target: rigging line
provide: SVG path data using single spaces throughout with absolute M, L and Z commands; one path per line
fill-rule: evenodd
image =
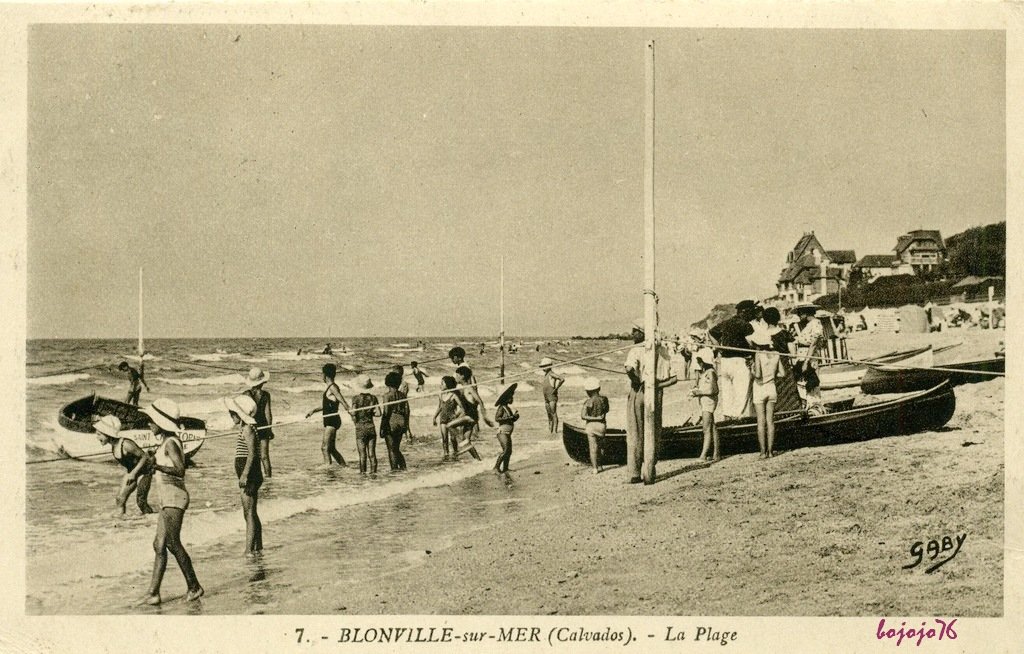
M 419 394 L 414 398 L 406 398 L 389 402 L 380 403 L 374 406 L 381 408 L 408 402 L 413 399 L 424 399 L 441 395 L 448 392 L 448 390 Z M 565 361 L 564 364 L 573 364 L 590 359 L 618 352 L 635 347 L 635 343 L 610 350 L 589 355 L 577 359 Z M 108 454 L 105 452 L 85 455 L 79 457 L 63 457 L 51 459 L 27 461 L 26 464 L 46 463 L 64 461 L 75 461 L 90 457 Z M 292 425 L 306 422 L 314 416 L 310 416 L 299 419 L 278 422 L 274 424 L 253 428 L 259 430 Z M 238 434 L 237 428 L 227 430 L 221 430 L 212 433 L 208 432 L 201 440 L 205 441 Z M 532 369 L 511 375 L 506 375 L 506 379 L 526 377 L 535 373 Z M 491 383 L 500 382 L 500 377 L 465 385 L 475 387 Z M 323 417 L 341 416 L 341 412 L 327 414 L 319 414 Z
M 64 371 L 48 373 L 43 375 L 39 375 L 32 377 L 27 377 L 27 379 L 38 379 L 69 374 L 99 368 L 104 368 L 109 367 L 109 364 L 103 363 Z
M 847 363 L 864 364 L 872 367 L 887 368 L 894 368 L 943 372 L 978 374 L 1004 377 L 1006 373 L 1002 372 L 975 370 L 946 367 L 926 366 L 873 361 L 867 360 L 829 358 L 815 355 L 811 356 L 799 354 L 783 353 L 773 350 L 771 352 L 780 356 L 796 359 L 812 359 L 834 363 Z M 748 353 L 755 353 L 759 351 L 751 348 L 743 348 L 728 346 L 704 344 L 712 349 L 725 350 Z
M 578 363 L 579 366 L 592 369 L 611 373 L 615 374 L 626 375 L 626 372 L 582 363 Z M 552 358 L 552 360 L 558 363 L 563 364 L 562 360 Z M 559 366 L 554 366 L 552 367 L 556 368 Z

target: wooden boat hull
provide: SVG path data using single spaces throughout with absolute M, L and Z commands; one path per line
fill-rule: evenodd
M 776 448 L 782 450 L 853 442 L 938 429 L 947 423 L 955 412 L 956 400 L 950 384 L 943 383 L 933 388 L 891 400 L 817 416 L 795 412 L 778 416 L 776 420 Z M 702 446 L 703 435 L 701 426 L 663 427 L 657 456 L 661 459 L 698 457 Z M 723 455 L 758 451 L 756 422 L 751 419 L 719 425 L 720 443 Z M 563 444 L 570 458 L 581 463 L 590 463 L 587 435 L 582 427 L 565 422 L 563 426 Z M 623 463 L 626 457 L 625 430 L 609 428 L 605 436 L 599 439 L 602 450 L 602 464 Z
M 866 373 L 861 383 L 862 393 L 875 395 L 880 394 L 913 392 L 932 387 L 947 380 L 951 386 L 992 380 L 994 376 L 986 373 L 997 372 L 1001 373 L 1005 371 L 1005 358 L 995 358 L 986 360 L 949 364 L 942 367 L 961 369 L 964 372 L 954 372 L 924 368 L 906 369 L 888 369 L 872 367 Z
M 155 448 L 159 443 L 148 427 L 149 419 L 138 407 L 113 399 L 90 395 L 67 404 L 58 411 L 58 421 L 61 427 L 53 438 L 54 450 L 73 458 L 97 455 L 108 452 L 110 448 L 99 443 L 92 425 L 96 420 L 105 415 L 114 415 L 120 419 L 123 427 L 119 433 L 120 437 L 130 439 L 145 450 Z M 206 437 L 206 426 L 204 421 L 191 417 L 182 417 L 180 421 L 185 428 L 179 435 L 186 459 L 191 459 L 201 448 Z
M 859 364 L 836 364 L 819 368 L 818 373 L 822 390 L 831 390 L 858 386 L 866 373 L 870 366 L 864 362 Z M 930 362 L 929 352 L 931 346 L 926 346 L 906 351 L 892 352 L 872 359 L 869 361 L 880 363 L 904 363 L 912 365 L 924 364 Z

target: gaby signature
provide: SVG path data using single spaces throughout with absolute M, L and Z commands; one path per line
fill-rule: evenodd
M 940 539 L 929 540 L 926 545 L 924 541 L 917 541 L 910 548 L 910 555 L 916 559 L 902 568 L 904 569 L 913 569 L 923 562 L 926 555 L 930 561 L 935 561 L 940 555 L 951 552 L 948 556 L 933 563 L 925 569 L 925 573 L 932 573 L 957 555 L 967 537 L 967 532 L 951 536 L 944 536 Z

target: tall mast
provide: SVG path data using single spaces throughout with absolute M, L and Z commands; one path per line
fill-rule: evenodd
M 499 375 L 501 383 L 504 384 L 505 378 L 505 352 L 504 329 L 504 258 L 501 254 L 500 261 L 500 289 L 499 293 L 500 303 L 500 330 L 499 335 L 500 345 L 500 370 Z
M 142 289 L 143 279 L 143 270 L 140 266 L 139 273 L 138 298 L 138 353 L 141 359 L 144 352 L 143 331 L 143 293 Z
M 644 295 L 645 350 L 644 391 L 644 436 L 642 479 L 645 484 L 653 484 L 656 476 L 655 470 L 659 431 L 654 417 L 660 414 L 661 407 L 657 406 L 656 371 L 657 316 L 655 286 L 655 224 L 654 201 L 655 93 L 655 42 L 651 40 L 646 43 L 645 62 L 645 113 L 644 206 L 645 234 L 644 265 L 645 280 Z

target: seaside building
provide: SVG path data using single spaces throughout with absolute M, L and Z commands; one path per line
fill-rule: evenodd
M 846 286 L 852 269 L 857 260 L 854 250 L 825 250 L 813 231 L 803 235 L 791 251 L 787 254 L 786 267 L 782 269 L 776 285 L 778 299 L 790 305 L 802 302 L 810 302 L 824 295 L 838 292 L 840 288 Z
M 878 254 L 876 255 L 865 255 L 853 266 L 853 270 L 858 272 L 864 282 L 884 276 L 888 276 L 896 274 L 896 267 L 898 264 L 898 259 L 891 254 Z
M 997 276 L 980 277 L 968 276 L 952 286 L 950 290 L 950 303 L 977 302 L 988 301 L 988 288 L 993 286 L 994 298 L 1001 300 L 1005 298 L 1005 281 L 1003 277 Z
M 896 246 L 894 249 L 897 261 L 897 274 L 916 274 L 933 270 L 944 262 L 946 254 L 946 248 L 939 230 L 915 230 L 898 237 Z

